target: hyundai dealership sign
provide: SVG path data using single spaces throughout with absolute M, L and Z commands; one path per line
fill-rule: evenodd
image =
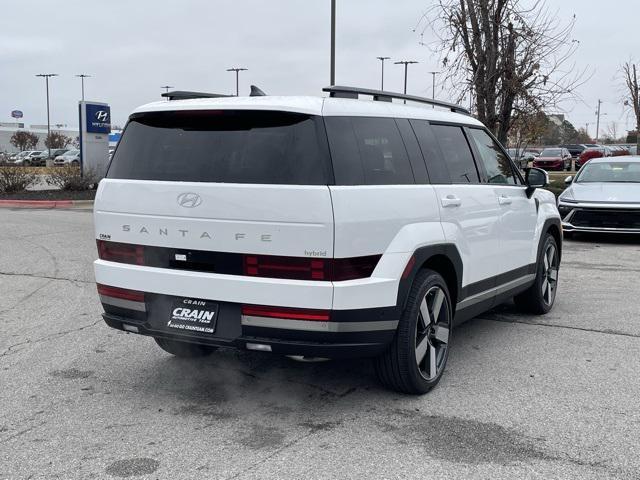
M 11 112 L 11 116 L 14 118 L 18 119 L 23 117 L 23 112 L 19 110 L 14 110 Z
M 109 134 L 111 130 L 111 120 L 110 107 L 103 104 L 96 104 L 86 103 L 86 132 L 93 133 Z
M 109 105 L 105 103 L 80 101 L 79 104 L 80 146 L 80 163 L 83 174 L 89 172 L 94 175 L 99 179 L 104 177 L 109 163 L 109 135 L 111 131 L 111 114 Z

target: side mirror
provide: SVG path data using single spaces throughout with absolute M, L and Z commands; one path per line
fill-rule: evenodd
M 548 174 L 545 170 L 538 168 L 533 168 L 527 169 L 526 173 L 525 178 L 527 186 L 526 192 L 528 197 L 531 197 L 536 188 L 543 188 L 549 185 L 549 178 Z
M 573 180 L 573 176 L 567 176 L 564 181 L 564 182 L 566 185 L 570 185 L 571 184 Z

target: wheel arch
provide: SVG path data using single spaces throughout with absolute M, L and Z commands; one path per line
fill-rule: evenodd
M 397 305 L 403 310 L 405 308 L 409 292 L 417 274 L 422 270 L 427 268 L 438 272 L 445 280 L 451 296 L 453 313 L 461 290 L 463 266 L 461 257 L 456 246 L 452 244 L 440 244 L 422 247 L 416 250 L 413 254 L 409 264 L 410 268 L 404 272 L 403 276 L 400 281 Z
M 562 257 L 562 246 L 563 238 L 562 231 L 561 222 L 559 218 L 548 218 L 545 222 L 542 229 L 542 234 L 539 240 L 538 249 L 538 254 L 536 258 L 539 259 L 541 254 L 543 243 L 544 236 L 549 232 L 554 238 L 558 247 L 558 254 L 560 261 Z

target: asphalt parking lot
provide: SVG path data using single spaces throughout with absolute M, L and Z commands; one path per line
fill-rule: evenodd
M 535 478 L 640 479 L 640 241 L 629 239 L 581 238 L 566 242 L 555 309 L 545 317 L 523 316 L 506 304 L 456 330 L 445 378 L 435 390 L 423 397 L 410 397 L 385 391 L 378 384 L 367 360 L 303 364 L 264 353 L 221 351 L 203 361 L 176 359 L 160 350 L 151 339 L 112 330 L 102 323 L 91 263 L 96 255 L 90 210 L 18 210 L 0 209 L 0 479 L 45 478 L 237 479 L 263 478 L 431 478 Z

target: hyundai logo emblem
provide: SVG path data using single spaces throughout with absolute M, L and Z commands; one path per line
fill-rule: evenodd
M 202 201 L 201 197 L 195 193 L 188 192 L 180 194 L 177 198 L 177 201 L 180 206 L 187 208 L 194 208 L 200 205 Z
M 95 117 L 98 121 L 103 122 L 103 123 L 108 121 L 109 114 L 108 112 L 104 110 L 101 110 L 96 112 Z

